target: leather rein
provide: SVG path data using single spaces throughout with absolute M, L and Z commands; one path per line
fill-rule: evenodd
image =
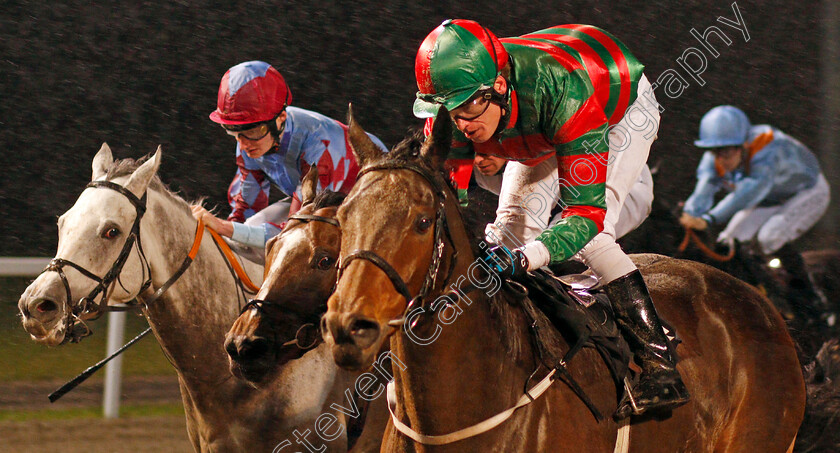
M 41 273 L 53 271 L 58 273 L 66 292 L 66 300 L 69 307 L 65 321 L 66 334 L 62 343 L 76 343 L 93 333 L 81 317 L 87 315 L 94 315 L 86 320 L 94 320 L 111 311 L 125 311 L 135 308 L 131 306 L 117 307 L 107 305 L 116 281 L 128 293 L 119 276 L 135 244 L 142 264 L 142 277 L 144 281 L 137 293 L 139 295 L 148 289 L 152 284 L 151 269 L 142 247 L 140 239 L 140 222 L 146 211 L 146 194 L 139 198 L 124 187 L 110 181 L 91 181 L 84 188 L 105 188 L 117 191 L 126 197 L 136 209 L 136 216 L 131 229 L 119 255 L 105 275 L 101 278 L 79 265 L 69 260 L 61 258 L 53 258 Z M 187 256 L 179 268 L 150 298 L 143 301 L 144 305 L 148 306 L 159 298 L 187 269 L 197 255 L 206 225 L 199 220 L 196 227 L 195 239 Z M 71 305 L 73 298 L 69 283 L 63 270 L 64 266 L 69 266 L 98 283 L 88 295 L 79 299 L 75 305 Z M 217 245 L 233 268 L 239 284 L 243 284 L 251 291 L 258 290 L 239 263 L 230 248 L 217 232 L 207 227 Z M 96 296 L 100 296 L 99 303 L 95 302 Z

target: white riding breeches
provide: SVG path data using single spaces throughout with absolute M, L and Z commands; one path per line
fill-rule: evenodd
M 772 254 L 788 243 L 798 238 L 814 226 L 827 210 L 830 199 L 830 189 L 824 176 L 820 174 L 816 183 L 812 188 L 802 191 L 782 204 L 773 206 L 745 209 L 737 212 L 728 223 L 726 227 L 718 236 L 718 242 L 725 242 L 731 239 L 735 239 L 741 242 L 756 240 L 763 253 Z
M 657 137 L 660 115 L 659 107 L 647 78 L 642 76 L 638 86 L 637 98 L 627 110 L 622 120 L 609 130 L 609 160 L 606 179 L 606 212 L 603 230 L 573 257 L 590 267 L 604 284 L 631 272 L 637 268 L 616 243 L 616 239 L 637 227 L 649 215 L 653 196 L 651 175 L 646 163 L 652 143 Z M 518 247 L 533 241 L 543 231 L 548 228 L 551 209 L 556 205 L 559 195 L 559 183 L 556 156 L 530 168 L 519 162 L 508 162 L 504 174 L 495 222 L 486 228 L 488 242 L 499 242 L 493 238 L 502 238 L 502 243 L 510 247 Z

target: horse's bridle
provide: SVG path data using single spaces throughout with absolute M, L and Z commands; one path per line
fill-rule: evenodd
M 304 322 L 297 330 L 293 339 L 285 342 L 280 345 L 280 349 L 290 347 L 295 347 L 303 351 L 307 351 L 318 345 L 322 340 L 320 333 L 320 317 L 324 310 L 318 310 L 315 315 L 309 315 L 299 312 L 295 312 L 288 307 L 283 307 L 283 312 L 291 312 Z M 340 225 L 337 219 L 328 217 L 309 214 L 295 214 L 289 216 L 287 220 L 297 220 L 306 223 L 314 221 L 330 224 L 340 229 Z M 261 299 L 250 299 L 242 309 L 240 315 L 250 309 L 255 309 L 259 312 L 264 312 L 264 307 L 275 305 L 274 303 Z M 334 284 L 329 294 L 332 294 L 335 289 Z
M 139 198 L 124 187 L 109 181 L 92 181 L 87 184 L 85 188 L 106 188 L 114 190 L 125 196 L 136 209 L 136 217 L 120 253 L 106 274 L 101 278 L 72 261 L 61 258 L 53 258 L 42 272 L 54 271 L 59 274 L 66 291 L 68 310 L 65 322 L 66 330 L 64 342 L 77 342 L 93 333 L 80 318 L 87 314 L 94 314 L 93 319 L 97 319 L 107 311 L 116 311 L 121 309 L 108 306 L 109 291 L 113 288 L 112 284 L 116 281 L 122 286 L 119 276 L 135 242 L 143 265 L 143 278 L 148 273 L 148 277 L 141 286 L 138 294 L 146 290 L 151 284 L 151 272 L 143 251 L 139 236 L 140 222 L 146 210 L 146 194 Z M 87 296 L 82 298 L 74 305 L 69 283 L 63 270 L 63 266 L 70 266 L 77 270 L 86 277 L 98 283 Z M 98 304 L 93 300 L 102 293 Z M 76 326 L 77 320 L 81 324 Z
M 407 285 L 396 270 L 383 258 L 371 250 L 356 250 L 340 258 L 337 278 L 338 282 L 343 272 L 354 259 L 362 259 L 372 263 L 385 273 L 395 288 L 406 299 L 406 308 L 401 316 L 388 322 L 389 326 L 398 327 L 404 324 L 412 311 L 417 307 L 426 308 L 427 295 L 435 288 L 442 261 L 445 243 L 444 233 L 451 244 L 452 238 L 445 216 L 445 203 L 447 191 L 445 185 L 428 170 L 421 166 L 411 162 L 388 162 L 363 168 L 357 175 L 357 181 L 365 174 L 375 171 L 388 170 L 409 170 L 421 176 L 430 184 L 435 194 L 437 207 L 434 224 L 434 251 L 430 265 L 419 293 L 412 297 Z M 458 252 L 454 252 L 450 261 L 448 274 L 444 280 L 448 280 L 454 270 Z M 430 313 L 426 309 L 421 313 Z

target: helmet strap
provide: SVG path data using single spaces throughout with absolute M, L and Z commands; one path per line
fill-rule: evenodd
M 491 95 L 490 102 L 497 104 L 501 108 L 503 113 L 500 120 L 494 135 L 497 135 L 507 127 L 511 117 L 511 110 L 509 106 L 509 96 L 511 92 L 510 82 L 508 85 L 507 92 L 503 94 L 496 92 L 495 89 L 491 89 Z
M 269 132 L 274 138 L 275 142 L 275 146 L 279 146 L 280 137 L 284 131 L 286 126 L 286 120 L 278 127 L 277 123 L 277 119 L 285 110 L 285 106 L 279 114 L 268 123 Z

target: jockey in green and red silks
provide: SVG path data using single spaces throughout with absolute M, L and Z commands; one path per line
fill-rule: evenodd
M 648 182 L 649 199 L 635 208 L 636 215 L 618 218 L 632 188 L 647 171 L 646 160 L 658 129 L 660 108 L 643 73 L 643 66 L 622 43 L 600 28 L 587 25 L 561 25 L 518 37 L 499 39 L 479 23 L 468 20 L 447 20 L 428 35 L 416 55 L 415 70 L 419 90 L 414 106 L 414 116 L 427 119 L 427 131 L 440 106 L 446 107 L 455 125 L 449 163 L 461 197 L 465 194 L 475 153 L 508 158 L 503 177 L 496 222 L 487 226 L 487 241 L 500 245 L 489 252 L 494 260 L 509 264 L 497 268 L 515 278 L 525 272 L 570 259 L 582 261 L 597 275 L 611 299 L 626 336 L 635 345 L 644 373 L 633 391 L 636 409 L 624 403 L 615 414 L 619 418 L 648 409 L 673 408 L 688 401 L 688 394 L 675 367 L 669 345 L 638 269 L 616 243 L 616 230 L 627 231 L 636 227 L 649 215 L 652 198 L 652 182 Z M 563 210 L 557 221 L 549 224 L 549 215 L 555 204 Z

